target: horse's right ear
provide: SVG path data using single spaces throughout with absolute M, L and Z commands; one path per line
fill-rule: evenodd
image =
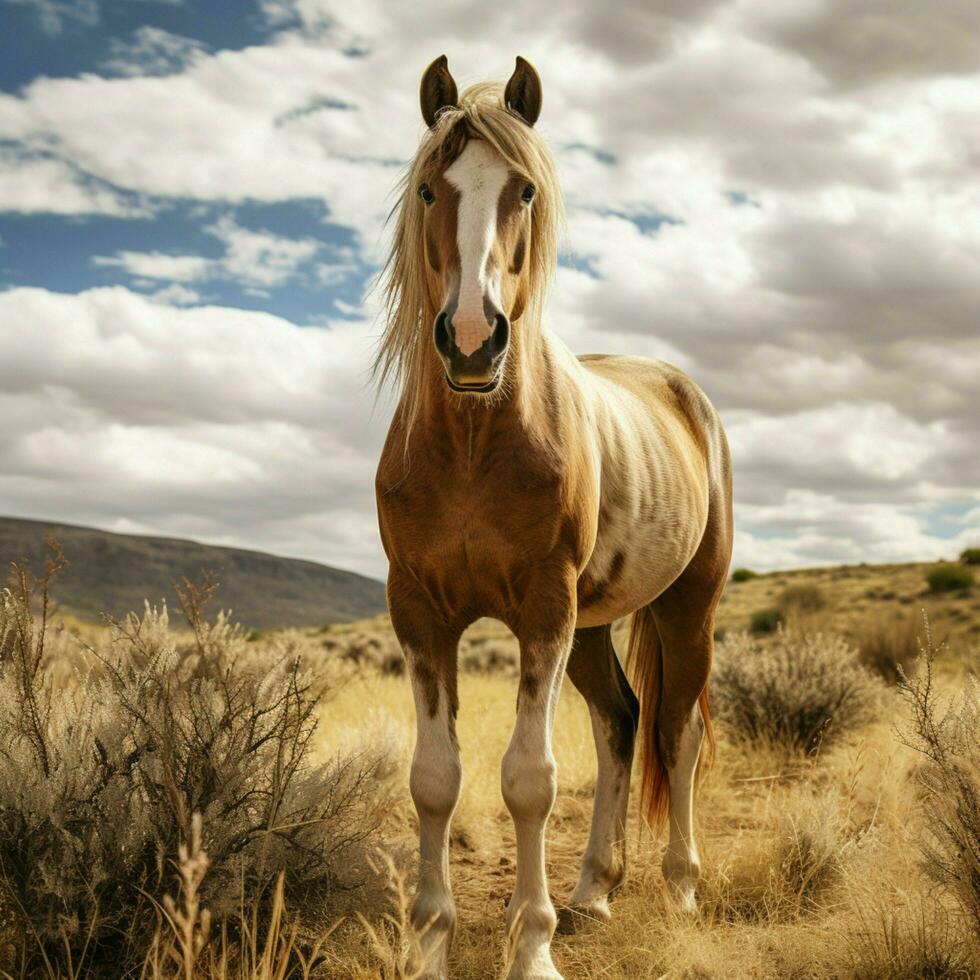
M 458 99 L 457 86 L 448 69 L 447 55 L 441 55 L 430 64 L 423 75 L 420 88 L 420 103 L 423 117 L 429 128 L 434 127 L 439 111 L 447 107 L 456 107 Z

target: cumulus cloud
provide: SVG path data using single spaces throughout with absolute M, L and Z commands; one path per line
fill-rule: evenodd
M 760 0 L 649 4 L 575 2 L 528 23 L 528 6 L 364 1 L 340 9 L 331 0 L 266 0 L 260 5 L 273 32 L 268 44 L 215 53 L 182 47 L 170 38 L 134 38 L 148 49 L 134 58 L 128 77 L 38 78 L 17 95 L 0 95 L 0 208 L 130 214 L 136 200 L 189 199 L 232 207 L 243 201 L 321 200 L 331 221 L 353 232 L 354 250 L 329 255 L 311 241 L 243 228 L 229 217 L 207 226 L 224 247 L 220 258 L 135 249 L 102 256 L 97 261 L 159 286 L 153 300 L 126 292 L 4 294 L 7 314 L 106 324 L 117 317 L 119 335 L 104 327 L 87 338 L 107 361 L 127 365 L 110 387 L 118 401 L 109 412 L 82 378 L 45 382 L 41 366 L 27 373 L 69 404 L 84 400 L 83 423 L 99 458 L 158 503 L 130 519 L 211 536 L 236 534 L 216 503 L 229 484 L 191 491 L 179 509 L 139 455 L 188 437 L 188 460 L 209 456 L 230 481 L 261 488 L 284 510 L 278 523 L 254 510 L 262 541 L 294 542 L 326 520 L 301 492 L 294 502 L 257 476 L 267 451 L 275 477 L 306 486 L 319 478 L 306 421 L 266 418 L 253 399 L 266 389 L 259 348 L 229 340 L 239 313 L 198 307 L 203 285 L 216 277 L 261 290 L 308 276 L 333 285 L 382 257 L 389 194 L 421 128 L 416 95 L 419 70 L 444 50 L 460 83 L 507 75 L 520 52 L 534 60 L 545 79 L 541 130 L 555 148 L 569 205 L 568 263 L 559 270 L 547 315 L 575 351 L 609 350 L 663 357 L 690 371 L 724 412 L 736 457 L 739 561 L 759 566 L 947 554 L 980 530 L 975 515 L 945 538 L 930 532 L 930 509 L 980 501 L 975 378 L 980 374 L 980 213 L 974 195 L 979 175 L 977 4 L 942 0 L 926 9 L 907 0 L 854 8 L 838 0 L 775 6 Z M 254 388 L 222 387 L 186 398 L 191 411 L 164 431 L 144 427 L 146 414 L 165 410 L 127 377 L 159 330 L 197 338 L 199 355 L 175 360 L 166 388 L 153 397 L 201 392 L 199 366 L 241 381 L 250 372 Z M 301 342 L 297 331 L 279 320 L 262 337 L 274 338 L 279 357 L 337 358 L 331 382 L 368 416 L 362 393 L 366 358 L 341 357 L 336 341 L 363 348 L 368 325 L 312 330 Z M 368 516 L 375 433 L 347 446 L 350 480 L 342 498 L 329 487 L 318 488 L 338 513 L 359 515 L 343 526 L 366 537 L 337 544 L 362 570 L 382 564 Z M 273 400 L 302 415 L 305 388 L 281 389 Z M 324 431 L 336 440 L 354 415 L 327 414 Z M 49 457 L 71 455 L 72 440 L 48 434 Z M 213 419 L 217 397 L 238 421 Z
M 144 26 L 135 30 L 129 40 L 111 38 L 109 44 L 109 54 L 100 64 L 101 69 L 110 73 L 128 76 L 149 75 L 169 75 L 184 69 L 206 50 L 206 46 L 197 40 L 172 33 L 158 27 Z
M 114 256 L 95 256 L 92 261 L 97 265 L 122 268 L 133 277 L 155 280 L 167 280 L 177 284 L 203 281 L 211 279 L 229 279 L 257 288 L 280 286 L 295 276 L 300 268 L 308 263 L 320 249 L 318 242 L 310 238 L 295 239 L 263 231 L 258 232 L 242 227 L 226 214 L 204 230 L 224 243 L 225 254 L 220 258 L 150 252 L 121 251 Z
M 146 205 L 87 175 L 69 162 L 42 152 L 31 152 L 21 148 L 0 145 L 0 211 L 27 213 L 43 212 L 65 215 L 97 214 L 124 217 L 145 216 L 149 210 Z
M 16 289 L 0 293 L 0 453 L 5 461 L 0 487 L 5 512 L 108 524 L 121 514 L 141 527 L 289 553 L 380 574 L 372 495 L 373 466 L 383 435 L 383 416 L 374 411 L 364 372 L 371 335 L 362 322 L 347 321 L 319 329 L 302 329 L 271 315 L 217 307 L 174 308 L 119 287 L 66 295 L 39 289 Z M 44 324 L 44 345 L 38 344 L 38 324 Z

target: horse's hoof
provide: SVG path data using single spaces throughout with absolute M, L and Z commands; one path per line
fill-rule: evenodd
M 696 895 L 696 889 L 693 883 L 686 882 L 681 884 L 670 884 L 669 891 L 675 909 L 683 915 L 691 917 L 697 917 L 699 913 L 699 907 Z
M 557 910 L 558 918 L 556 933 L 564 935 L 569 935 L 591 924 L 608 922 L 611 918 L 607 899 L 603 898 L 594 902 L 587 906 L 576 905 L 572 906 L 562 906 Z

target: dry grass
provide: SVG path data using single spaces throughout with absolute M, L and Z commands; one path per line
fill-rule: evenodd
M 924 620 L 921 612 L 915 609 L 908 609 L 905 613 L 887 614 L 879 610 L 870 614 L 858 628 L 856 638 L 860 662 L 889 685 L 896 685 L 903 673 L 908 676 L 913 675 L 921 651 L 924 634 Z
M 895 737 L 894 724 L 905 718 L 899 699 L 889 693 L 884 717 L 847 732 L 813 760 L 774 745 L 737 742 L 721 725 L 717 765 L 707 775 L 699 807 L 705 877 L 701 887 L 702 913 L 695 922 L 678 915 L 666 897 L 659 869 L 663 843 L 641 829 L 633 804 L 629 832 L 630 876 L 613 904 L 613 922 L 555 940 L 555 959 L 567 978 L 723 977 L 968 976 L 962 970 L 979 969 L 953 899 L 933 886 L 919 860 L 918 843 L 924 839 L 927 819 L 916 790 L 919 767 L 916 753 Z M 513 883 L 514 834 L 499 791 L 499 765 L 513 722 L 514 682 L 505 676 L 462 676 L 460 734 L 465 784 L 454 826 L 451 862 L 460 920 L 452 958 L 453 976 L 466 980 L 493 976 L 503 962 L 503 908 Z M 571 893 L 588 830 L 594 765 L 587 713 L 579 696 L 566 684 L 560 700 L 555 737 L 560 789 L 549 831 L 548 870 L 556 902 Z M 323 732 L 325 752 L 368 738 L 396 746 L 403 779 L 407 780 L 414 728 L 411 696 L 403 680 L 364 672 L 339 694 L 333 707 L 337 726 Z M 334 939 L 345 944 L 348 959 L 331 976 L 386 977 L 370 941 L 342 929 Z M 414 843 L 414 818 L 405 800 L 389 828 L 389 845 L 409 851 Z M 385 934 L 396 949 L 398 931 L 388 924 Z
M 912 705 L 879 683 L 873 712 L 855 711 L 812 756 L 793 750 L 782 737 L 745 740 L 724 718 L 719 689 L 718 759 L 701 786 L 698 820 L 704 876 L 699 889 L 701 912 L 694 920 L 678 914 L 669 900 L 659 871 L 664 842 L 641 827 L 633 799 L 628 826 L 629 875 L 613 904 L 613 921 L 554 939 L 555 961 L 568 980 L 632 980 L 636 978 L 862 978 L 967 977 L 980 975 L 976 938 L 954 870 L 955 845 L 941 835 L 959 810 L 955 787 L 936 781 L 935 764 L 897 734 L 923 730 Z M 264 903 L 243 906 L 237 930 L 223 927 L 220 905 L 208 896 L 213 873 L 206 818 L 198 832 L 191 823 L 173 857 L 180 869 L 160 899 L 143 973 L 147 980 L 270 980 L 303 976 L 367 980 L 412 978 L 411 940 L 405 913 L 414 869 L 415 817 L 406 789 L 414 736 L 414 712 L 409 684 L 398 674 L 387 620 L 379 619 L 325 630 L 261 635 L 247 645 L 253 656 L 286 643 L 330 677 L 334 695 L 322 706 L 310 750 L 323 760 L 382 749 L 390 761 L 396 791 L 380 827 L 384 852 L 376 857 L 390 891 L 382 908 L 366 893 L 347 916 L 326 915 L 274 882 Z M 504 908 L 514 880 L 514 832 L 499 789 L 499 767 L 514 721 L 516 646 L 502 626 L 484 620 L 467 634 L 461 656 L 459 737 L 464 770 L 463 790 L 452 833 L 451 870 L 460 915 L 450 973 L 460 980 L 494 977 L 505 963 Z M 558 707 L 555 738 L 560 787 L 548 835 L 548 873 L 556 903 L 570 895 L 588 832 L 595 765 L 587 708 L 572 687 L 565 684 Z M 827 605 L 813 614 L 826 632 L 844 630 L 857 642 L 856 629 L 876 607 L 886 617 L 940 601 L 925 595 L 921 568 L 913 586 L 904 571 L 892 583 L 878 570 L 834 578 L 841 570 L 800 573 L 804 583 L 819 584 Z M 733 639 L 725 646 L 729 655 L 742 643 L 758 643 L 757 654 L 789 673 L 788 687 L 858 671 L 856 655 L 842 640 L 811 642 L 802 673 L 792 674 L 792 645 L 779 657 L 780 635 L 759 640 Z M 939 713 L 942 731 L 977 736 L 977 719 L 963 707 L 970 631 L 957 632 L 963 653 L 939 657 L 928 674 L 931 694 L 958 695 L 955 724 Z M 755 592 L 728 599 L 727 625 L 744 631 L 750 610 L 776 605 L 795 575 L 753 578 L 728 588 Z M 75 662 L 62 637 L 45 655 L 63 665 Z M 960 600 L 946 596 L 939 618 L 944 625 Z M 867 600 L 856 613 L 845 608 L 857 594 Z M 867 599 L 869 589 L 894 598 Z

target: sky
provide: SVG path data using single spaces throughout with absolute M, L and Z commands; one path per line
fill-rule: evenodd
M 383 259 L 394 188 L 423 131 L 416 88 L 424 66 L 444 52 L 459 84 L 508 77 L 518 53 L 533 61 L 543 78 L 544 106 L 538 126 L 555 152 L 566 195 L 568 225 L 546 322 L 575 352 L 621 352 L 664 358 L 689 372 L 719 408 L 733 448 L 737 564 L 759 569 L 842 563 L 932 560 L 980 543 L 980 328 L 980 5 L 973 0 L 793 0 L 696 0 L 455 3 L 299 0 L 0 0 L 0 513 L 273 551 L 384 577 L 385 563 L 376 528 L 372 478 L 392 405 L 391 393 L 375 398 L 367 368 L 381 322 L 372 282 Z

